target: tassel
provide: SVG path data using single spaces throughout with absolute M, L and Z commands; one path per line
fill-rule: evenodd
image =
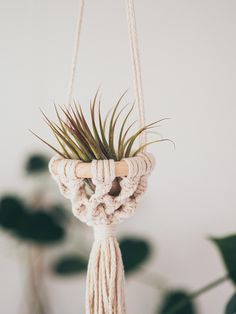
M 86 314 L 125 314 L 124 280 L 124 270 L 123 263 L 119 246 L 117 239 L 116 240 L 114 225 L 99 225 L 94 227 L 94 232 L 95 240 L 91 252 L 89 260 L 87 276 L 86 306 Z

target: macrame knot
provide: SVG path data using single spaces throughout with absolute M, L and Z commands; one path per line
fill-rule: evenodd
M 90 255 L 87 273 L 86 309 L 86 313 L 93 314 L 125 314 L 124 281 L 124 269 L 119 245 L 115 236 L 115 225 L 97 225 L 93 226 L 95 239 Z
M 95 241 L 101 241 L 107 239 L 111 237 L 115 237 L 116 235 L 116 229 L 115 225 L 95 225 L 97 226 L 93 226 L 94 234 Z
M 92 180 L 95 185 L 99 185 L 103 184 L 103 186 L 110 186 L 111 182 L 112 183 L 115 178 L 115 164 L 114 160 L 110 159 L 111 160 L 93 160 L 91 166 Z
M 117 224 L 130 217 L 134 214 L 137 204 L 147 187 L 147 179 L 155 164 L 154 159 L 151 154 L 145 153 L 141 153 L 134 157 L 122 159 L 128 164 L 128 173 L 127 177 L 115 178 L 115 164 L 114 160 L 93 160 L 91 164 L 92 182 L 94 189 L 92 193 L 87 184 L 88 179 L 79 178 L 76 174 L 76 167 L 82 161 L 74 160 L 64 159 L 57 155 L 51 159 L 49 166 L 50 171 L 53 177 L 58 184 L 61 192 L 63 196 L 71 200 L 73 213 L 76 217 L 90 226 L 103 224 L 104 225 Z M 120 191 L 115 195 L 110 193 L 114 182 L 119 185 Z M 57 172 L 53 167 L 54 162 L 57 162 Z

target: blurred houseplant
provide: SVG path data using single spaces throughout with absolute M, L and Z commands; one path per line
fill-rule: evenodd
M 49 262 L 45 260 L 45 256 L 53 247 L 58 246 L 59 250 L 62 250 L 59 244 L 67 240 L 73 243 L 73 239 L 69 238 L 67 230 L 73 228 L 73 223 L 67 215 L 65 206 L 59 203 L 45 201 L 43 196 L 47 187 L 45 183 L 49 176 L 47 170 L 48 158 L 40 154 L 33 154 L 27 160 L 25 167 L 26 173 L 37 181 L 42 183 L 36 189 L 30 199 L 24 199 L 14 195 L 14 194 L 2 196 L 0 203 L 0 227 L 26 246 L 27 250 L 27 264 L 28 278 L 26 288 L 26 296 L 27 310 L 23 310 L 23 313 L 36 314 L 50 314 L 50 303 L 48 299 L 46 286 L 44 284 L 46 271 L 50 270 L 55 274 L 59 276 L 70 276 L 85 272 L 87 265 L 87 256 L 80 251 L 77 253 L 73 253 L 78 250 L 77 246 L 72 252 L 60 253 L 57 258 Z M 140 239 L 133 237 L 124 237 L 120 243 L 126 270 L 130 273 L 137 269 L 147 261 L 151 253 L 151 248 L 149 243 L 144 239 Z
M 165 297 L 161 306 L 157 311 L 157 314 L 194 314 L 199 313 L 194 303 L 195 299 L 206 293 L 228 280 L 232 282 L 234 286 L 235 292 L 230 298 L 227 304 L 226 303 L 224 314 L 236 314 L 236 235 L 226 236 L 228 237 L 218 238 L 212 238 L 210 239 L 216 246 L 220 252 L 223 259 L 226 270 L 226 274 L 213 282 L 210 283 L 196 291 L 191 293 L 180 290 L 167 292 Z
M 44 285 L 45 269 L 50 270 L 55 274 L 62 277 L 73 276 L 85 272 L 87 264 L 87 256 L 76 246 L 74 250 L 70 253 L 63 251 L 58 257 L 48 264 L 44 258 L 45 253 L 57 245 L 66 240 L 67 229 L 72 227 L 71 222 L 66 213 L 66 209 L 64 205 L 60 203 L 45 204 L 41 198 L 43 191 L 37 188 L 30 202 L 14 195 L 10 195 L 2 196 L 0 204 L 0 226 L 15 238 L 25 244 L 27 249 L 29 280 L 27 281 L 26 296 L 29 314 L 50 314 L 50 304 L 47 297 L 47 291 Z M 236 286 L 236 235 L 232 235 L 224 238 L 210 238 L 219 250 L 223 258 L 224 263 L 226 267 L 226 275 L 192 293 L 177 289 L 177 290 L 162 291 L 164 297 L 160 305 L 157 310 L 157 314 L 195 314 L 199 313 L 195 304 L 195 299 L 210 290 L 229 279 Z M 120 242 L 126 273 L 131 274 L 139 269 L 143 271 L 144 281 L 160 290 L 160 280 L 153 274 L 148 278 L 147 273 L 141 268 L 151 256 L 152 248 L 149 243 L 145 239 L 133 237 L 123 237 Z M 44 155 L 34 154 L 28 158 L 25 167 L 28 175 L 33 177 L 45 186 L 45 177 L 40 177 L 43 172 L 48 176 L 47 168 L 48 160 Z M 235 294 L 231 296 L 225 308 L 225 314 L 234 314 L 236 311 L 236 288 Z M 73 242 L 73 239 L 69 238 L 68 241 Z M 59 245 L 59 251 L 63 249 Z
M 27 308 L 23 311 L 32 314 L 44 314 L 49 313 L 49 305 L 46 290 L 44 283 L 44 273 L 45 267 L 44 258 L 44 254 L 47 249 L 57 244 L 63 240 L 65 236 L 65 225 L 60 218 L 60 214 L 64 211 L 63 205 L 53 204 L 45 204 L 41 196 L 41 191 L 36 191 L 29 201 L 12 194 L 2 196 L 0 204 L 0 226 L 16 239 L 26 244 L 27 250 L 27 263 L 28 279 L 26 285 L 26 298 Z M 33 155 L 26 161 L 25 169 L 28 175 L 31 176 L 44 172 L 47 168 L 48 159 L 40 155 Z

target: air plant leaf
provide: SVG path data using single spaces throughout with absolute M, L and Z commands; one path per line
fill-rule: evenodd
M 108 142 L 106 138 L 105 129 L 105 125 L 103 125 L 102 120 L 100 104 L 99 105 L 98 113 L 99 119 L 99 126 L 102 139 L 103 143 L 103 144 L 106 150 L 109 157 L 109 158 L 113 158 L 113 156 L 109 146 Z M 106 120 L 107 116 L 105 119 Z
M 143 151 L 144 149 L 145 148 L 150 145 L 156 143 L 168 141 L 172 143 L 174 145 L 175 145 L 174 142 L 169 139 L 159 139 L 161 140 L 157 140 L 149 142 L 148 142 L 145 144 L 141 146 L 133 153 L 132 152 L 132 157 L 136 156 L 139 152 Z
M 126 115 L 121 127 L 119 135 L 118 144 L 118 159 L 120 159 L 123 154 L 122 151 L 123 153 L 123 142 L 124 144 L 123 134 L 126 123 L 130 115 L 134 108 L 134 103 L 131 108 L 127 114 Z
M 127 92 L 126 90 L 121 96 L 118 101 L 113 110 L 112 113 L 110 121 L 109 132 L 109 145 L 115 160 L 117 160 L 117 158 L 114 146 L 114 138 L 115 122 L 114 122 L 116 115 L 117 110 L 119 106 L 120 105 L 123 98 Z
M 127 146 L 125 154 L 125 157 L 129 157 L 131 153 L 131 150 L 134 144 L 134 143 L 137 139 L 143 132 L 147 130 L 155 127 L 157 122 L 154 122 L 150 124 L 146 126 L 145 126 L 137 131 L 134 135 L 129 138 L 125 144 L 125 148 Z
M 98 129 L 96 123 L 96 118 L 95 109 L 96 105 L 97 93 L 93 101 L 93 102 L 90 107 L 90 113 L 92 124 L 94 135 L 95 138 L 97 143 L 98 143 L 101 150 L 106 157 L 107 158 L 109 158 L 109 154 L 107 154 L 106 149 L 104 146 L 102 139 L 100 137 Z
M 141 134 L 146 131 L 157 127 L 158 123 L 160 123 L 162 121 L 167 119 L 168 118 L 164 118 L 151 123 L 141 128 L 132 136 L 126 141 L 125 146 L 125 147 L 127 146 L 125 154 L 125 157 L 130 157 L 128 156 L 132 155 L 131 151 L 134 144 L 134 143 Z M 146 147 L 147 145 L 143 146 Z
M 134 145 L 136 141 L 142 133 L 157 127 L 159 122 L 163 121 L 164 119 L 148 124 L 132 133 L 131 129 L 137 121 L 129 122 L 131 114 L 134 108 L 134 103 L 131 107 L 128 105 L 122 105 L 122 101 L 127 91 L 121 95 L 113 108 L 103 117 L 101 113 L 101 101 L 98 97 L 99 92 L 98 90 L 90 104 L 90 110 L 89 119 L 86 118 L 81 106 L 75 102 L 68 107 L 63 107 L 54 105 L 58 122 L 51 121 L 41 110 L 41 112 L 47 125 L 49 126 L 59 145 L 58 149 L 31 131 L 36 137 L 62 157 L 68 159 L 77 159 L 86 162 L 90 162 L 94 159 L 109 159 L 120 160 L 125 157 L 131 157 L 136 155 L 146 147 L 154 143 L 165 141 L 171 141 L 166 139 L 159 139 L 148 142 L 141 147 L 134 149 Z
M 66 158 L 66 156 L 50 144 L 48 143 L 36 134 L 31 130 L 28 130 L 41 141 L 49 147 L 58 154 L 64 158 Z
M 100 148 L 95 138 L 94 138 L 89 126 L 86 120 L 82 111 L 81 106 L 80 108 L 80 115 L 81 119 L 80 119 L 84 134 L 88 142 L 90 147 L 94 154 L 96 159 L 106 159 L 105 155 L 104 155 L 100 149 Z

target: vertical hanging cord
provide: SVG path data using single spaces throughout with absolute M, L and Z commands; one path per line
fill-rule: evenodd
M 78 61 L 79 48 L 81 31 L 83 19 L 84 12 L 85 0 L 80 0 L 79 12 L 78 23 L 76 33 L 76 38 L 75 43 L 74 54 L 73 59 L 71 73 L 68 88 L 67 105 L 71 105 L 72 97 L 74 88 L 75 78 Z
M 137 30 L 134 4 L 134 0 L 125 0 L 127 9 L 127 18 L 129 34 L 130 44 L 131 50 L 131 54 L 133 73 L 134 84 L 136 96 L 137 106 L 138 104 L 139 124 L 140 128 L 143 128 L 145 125 L 145 109 L 144 104 L 143 87 L 142 82 L 141 67 L 139 50 Z M 146 132 L 142 132 L 140 136 L 140 147 L 146 144 Z
M 129 37 L 130 40 L 131 56 L 133 72 L 133 78 L 136 96 L 137 106 L 138 104 L 139 125 L 142 129 L 145 125 L 145 112 L 144 101 L 142 80 L 140 59 L 137 30 L 135 13 L 134 2 L 133 0 L 125 0 L 127 8 L 127 17 Z M 79 11 L 78 24 L 76 33 L 75 48 L 70 79 L 69 81 L 67 103 L 69 105 L 71 105 L 72 97 L 74 88 L 75 78 L 78 61 L 79 48 L 81 31 L 83 19 L 85 3 L 85 0 L 80 0 L 80 6 Z M 146 144 L 146 133 L 145 131 L 140 134 L 140 147 Z

